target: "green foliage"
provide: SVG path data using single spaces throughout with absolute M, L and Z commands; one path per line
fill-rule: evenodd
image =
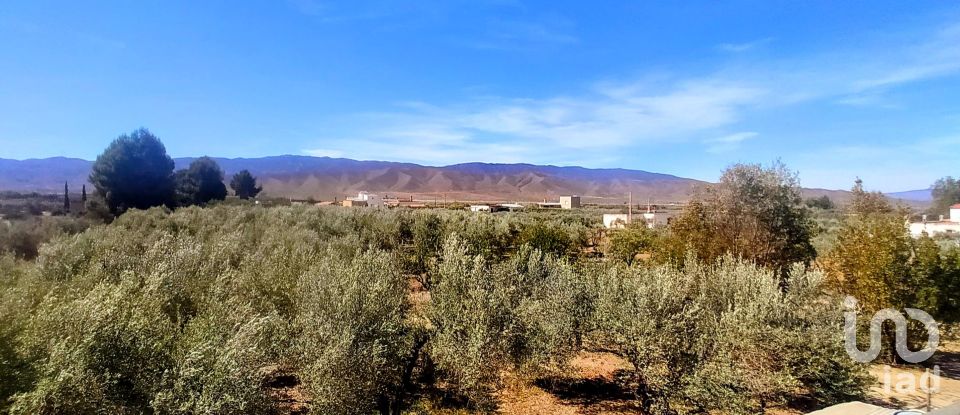
M 24 219 L 14 220 L 7 223 L 0 221 L 0 255 L 7 253 L 20 258 L 33 259 L 38 255 L 41 244 L 61 235 L 72 235 L 83 231 L 90 225 L 90 221 L 81 218 L 63 217 L 32 217 Z
M 296 292 L 300 293 L 298 317 L 293 321 L 299 334 L 294 341 L 295 358 L 315 402 L 315 409 L 320 413 L 368 414 L 377 409 L 386 409 L 399 395 L 405 353 L 410 347 L 404 320 L 408 305 L 405 292 L 406 282 L 398 272 L 394 257 L 380 252 L 358 253 L 351 261 L 331 260 L 319 263 L 304 274 L 299 280 Z
M 933 198 L 933 202 L 929 210 L 931 214 L 938 215 L 946 214 L 950 206 L 960 202 L 960 180 L 954 179 L 951 175 L 937 180 L 933 185 L 931 189 L 931 195 Z
M 231 180 L 230 185 L 236 196 L 244 200 L 254 198 L 262 191 L 262 187 L 257 185 L 256 180 L 249 171 L 244 169 L 234 174 Z
M 904 225 L 903 216 L 899 213 L 883 213 L 894 209 L 876 203 L 873 210 L 848 217 L 839 231 L 835 248 L 823 257 L 824 267 L 832 277 L 831 281 L 838 291 L 855 297 L 867 313 L 886 308 L 902 309 L 907 307 L 923 309 L 941 320 L 956 321 L 960 317 L 956 293 L 960 268 L 956 259 L 960 248 L 942 249 L 931 237 L 912 238 Z
M 164 146 L 159 139 L 145 129 L 141 128 L 130 133 L 122 135 L 113 141 L 97 158 L 92 168 L 89 180 L 104 198 L 107 206 L 112 213 L 119 214 L 131 208 L 144 209 L 155 206 L 168 205 L 172 203 L 174 188 L 173 174 L 174 162 L 167 154 Z
M 818 274 L 790 267 L 785 292 L 772 271 L 727 258 L 712 266 L 691 260 L 682 266 L 631 265 L 578 255 L 590 243 L 598 218 L 579 212 L 536 212 L 481 215 L 461 211 L 318 208 L 311 206 L 217 206 L 131 210 L 110 223 L 70 235 L 65 231 L 39 247 L 35 262 L 0 254 L 0 413 L 269 413 L 277 408 L 278 390 L 268 381 L 280 374 L 289 375 L 312 413 L 397 413 L 408 409 L 412 399 L 427 399 L 437 392 L 474 410 L 493 410 L 506 371 L 529 380 L 563 373 L 569 359 L 586 346 L 615 351 L 634 363 L 634 384 L 644 406 L 690 412 L 702 409 L 742 414 L 804 395 L 828 404 L 861 392 L 860 372 L 842 352 L 836 301 L 824 297 Z M 946 270 L 948 263 L 960 263 L 960 252 L 935 255 L 924 246 L 924 270 Z M 649 236 L 646 230 L 629 228 L 613 238 L 632 252 Z M 411 272 L 428 282 L 423 293 L 411 289 Z
M 809 210 L 802 203 L 797 175 L 778 162 L 768 168 L 757 165 L 735 165 L 724 172 L 718 184 L 707 189 L 699 195 L 671 226 L 671 239 L 665 243 L 671 259 L 677 260 L 688 250 L 693 250 L 703 261 L 712 262 L 727 253 L 782 271 L 795 262 L 810 262 L 816 254 L 811 242 L 814 225 Z
M 782 292 L 779 278 L 772 272 L 727 257 L 712 267 L 689 261 L 682 269 L 666 266 L 625 268 L 613 267 L 600 276 L 597 315 L 600 337 L 629 361 L 635 369 L 633 378 L 643 413 L 692 412 L 719 410 L 729 413 L 755 413 L 768 405 L 783 403 L 792 397 L 808 395 L 827 403 L 862 393 L 866 388 L 861 368 L 852 365 L 842 349 L 841 331 L 836 330 L 840 313 L 819 299 L 820 275 L 795 267 L 789 271 L 790 286 Z M 833 368 L 822 374 L 806 365 L 805 360 L 817 359 L 818 369 Z
M 526 246 L 509 262 L 493 267 L 488 266 L 483 257 L 470 255 L 468 246 L 458 236 L 450 236 L 444 246 L 443 255 L 432 291 L 428 318 L 434 329 L 430 345 L 430 355 L 441 377 L 452 385 L 454 391 L 464 396 L 473 404 L 482 408 L 491 404 L 493 390 L 498 384 L 501 371 L 510 368 L 525 372 L 534 371 L 553 364 L 561 364 L 575 350 L 590 308 L 588 291 L 581 276 L 562 261 Z
M 224 174 L 222 170 L 214 160 L 208 157 L 202 157 L 193 161 L 187 169 L 180 170 L 175 173 L 176 191 L 176 201 L 179 206 L 204 205 L 213 200 L 224 200 L 227 194 L 226 187 L 223 182 Z
M 70 212 L 70 207 L 69 188 L 67 183 L 65 181 L 64 187 L 63 208 L 64 212 Z
M 847 208 L 848 213 L 864 216 L 878 214 L 889 214 L 895 211 L 889 200 L 881 192 L 869 192 L 864 190 L 862 180 L 857 178 L 851 192 L 853 197 Z
M 432 260 L 436 258 L 442 247 L 443 239 L 443 224 L 441 218 L 437 215 L 431 212 L 419 212 L 414 216 L 411 230 L 412 246 L 412 257 L 409 271 L 415 274 L 422 274 L 428 271 Z
M 657 235 L 654 231 L 648 228 L 644 222 L 635 222 L 622 229 L 611 230 L 604 255 L 609 258 L 631 264 L 635 261 L 637 255 L 653 249 Z
M 558 255 L 576 254 L 576 251 L 579 246 L 570 237 L 564 229 L 549 224 L 539 223 L 535 223 L 525 227 L 520 234 L 520 242 L 528 245 L 543 252 Z
M 830 210 L 835 208 L 834 202 L 827 195 L 823 195 L 817 198 L 809 198 L 805 200 L 805 205 L 811 208 L 816 208 L 824 210 Z
M 955 322 L 960 316 L 956 294 L 960 268 L 957 261 L 957 248 L 945 251 L 932 239 L 926 236 L 916 239 L 911 237 L 904 223 L 905 212 L 894 208 L 879 193 L 867 193 L 862 190 L 862 184 L 859 180 L 856 185 L 850 215 L 846 218 L 838 232 L 834 248 L 824 256 L 821 262 L 830 276 L 833 287 L 839 292 L 856 298 L 863 312 L 869 314 L 885 308 L 900 310 L 907 308 L 919 308 L 929 313 L 942 322 Z M 911 342 L 921 337 L 923 327 L 911 327 Z M 888 343 L 885 349 L 890 362 L 898 358 Z M 892 341 L 891 327 L 885 326 L 888 341 Z

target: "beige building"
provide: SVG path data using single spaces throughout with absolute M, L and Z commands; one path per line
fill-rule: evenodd
M 569 196 L 560 196 L 560 207 L 563 209 L 572 209 L 581 207 L 580 197 L 576 195 Z
M 384 207 L 384 201 L 382 197 L 378 195 L 365 192 L 359 192 L 357 197 L 353 198 L 347 198 L 341 204 L 346 207 Z
M 366 207 L 368 206 L 368 202 L 363 200 L 358 200 L 351 198 L 344 200 L 341 204 L 342 206 L 347 207 Z

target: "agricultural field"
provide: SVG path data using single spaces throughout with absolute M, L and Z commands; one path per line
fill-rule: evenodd
M 596 390 L 600 399 L 612 394 L 627 411 L 697 411 L 754 412 L 768 407 L 827 404 L 855 397 L 866 391 L 866 372 L 844 356 L 836 327 L 840 314 L 822 297 L 823 274 L 799 267 L 789 269 L 790 285 L 783 291 L 774 272 L 729 257 L 710 264 L 691 258 L 686 263 L 633 266 L 584 254 L 584 248 L 596 242 L 597 223 L 589 217 L 562 212 L 479 215 L 464 212 L 291 207 L 223 206 L 131 211 L 113 221 L 43 245 L 35 262 L 4 255 L 0 281 L 0 340 L 3 410 L 12 413 L 84 413 L 98 409 L 118 413 L 247 413 L 292 412 L 329 413 L 494 411 L 517 401 L 510 393 L 526 385 L 546 385 L 549 396 Z M 598 375 L 600 384 L 571 386 L 568 379 L 592 356 L 608 356 L 619 369 Z

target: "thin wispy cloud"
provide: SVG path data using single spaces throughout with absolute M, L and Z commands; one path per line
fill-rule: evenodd
M 365 148 L 381 143 L 380 147 L 390 148 L 392 154 L 403 154 L 407 160 L 422 160 L 425 154 L 447 163 L 483 160 L 520 160 L 546 162 L 558 154 L 575 151 L 585 165 L 596 159 L 609 159 L 610 153 L 627 146 L 687 139 L 692 133 L 726 125 L 736 121 L 738 113 L 763 95 L 763 90 L 703 81 L 690 80 L 675 84 L 664 90 L 656 85 L 622 84 L 591 90 L 579 97 L 556 97 L 544 99 L 528 99 L 508 98 L 478 101 L 458 108 L 448 109 L 419 105 L 416 111 L 368 114 L 361 115 L 358 123 L 377 127 L 357 133 Z M 343 141 L 333 140 L 325 144 L 340 148 L 355 147 L 355 140 Z
M 696 143 L 700 137 L 716 134 L 717 138 L 700 141 L 705 152 L 717 154 L 733 151 L 759 134 L 750 130 L 723 135 L 758 110 L 795 105 L 813 101 L 864 106 L 895 105 L 884 101 L 883 92 L 902 84 L 960 72 L 960 52 L 954 53 L 960 43 L 960 31 L 941 30 L 924 42 L 905 39 L 901 46 L 877 55 L 842 51 L 848 59 L 838 63 L 833 55 L 814 55 L 781 61 L 741 63 L 702 76 L 682 77 L 666 75 L 641 77 L 636 81 L 599 82 L 578 92 L 542 98 L 520 97 L 487 97 L 469 100 L 453 106 L 443 106 L 420 102 L 390 111 L 357 115 L 356 125 L 377 126 L 356 129 L 351 140 L 324 140 L 324 147 L 340 150 L 348 157 L 359 156 L 355 140 L 364 143 L 362 147 L 408 160 L 450 164 L 477 160 L 549 162 L 574 152 L 585 165 L 616 162 L 610 155 L 649 144 Z M 728 49 L 742 51 L 772 41 L 762 39 L 748 44 L 728 45 Z M 935 55 L 920 52 L 938 49 Z M 574 41 L 560 37 L 558 41 Z
M 711 153 L 721 153 L 733 151 L 740 147 L 741 143 L 747 140 L 752 139 L 759 135 L 757 132 L 748 131 L 746 132 L 740 132 L 722 136 L 706 140 L 704 142 L 707 146 L 707 151 Z
M 724 43 L 717 45 L 717 49 L 724 52 L 735 53 L 740 53 L 750 51 L 766 45 L 772 42 L 775 38 L 769 37 L 741 43 Z
M 960 24 L 954 24 L 940 30 L 924 41 L 912 46 L 893 51 L 891 58 L 896 60 L 881 72 L 857 82 L 853 85 L 859 90 L 868 90 L 893 86 L 905 83 L 946 76 L 960 71 Z

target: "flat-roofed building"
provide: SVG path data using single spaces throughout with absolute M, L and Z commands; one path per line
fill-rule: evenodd
M 930 236 L 941 234 L 952 235 L 960 235 L 960 204 L 956 204 L 949 207 L 949 216 L 945 218 L 941 214 L 937 220 L 928 220 L 927 215 L 923 215 L 921 222 L 910 223 L 909 228 L 910 232 L 913 237 L 920 237 L 925 233 Z
M 575 195 L 571 195 L 569 196 L 560 196 L 560 207 L 563 209 L 569 209 L 580 208 L 581 204 L 580 196 Z

